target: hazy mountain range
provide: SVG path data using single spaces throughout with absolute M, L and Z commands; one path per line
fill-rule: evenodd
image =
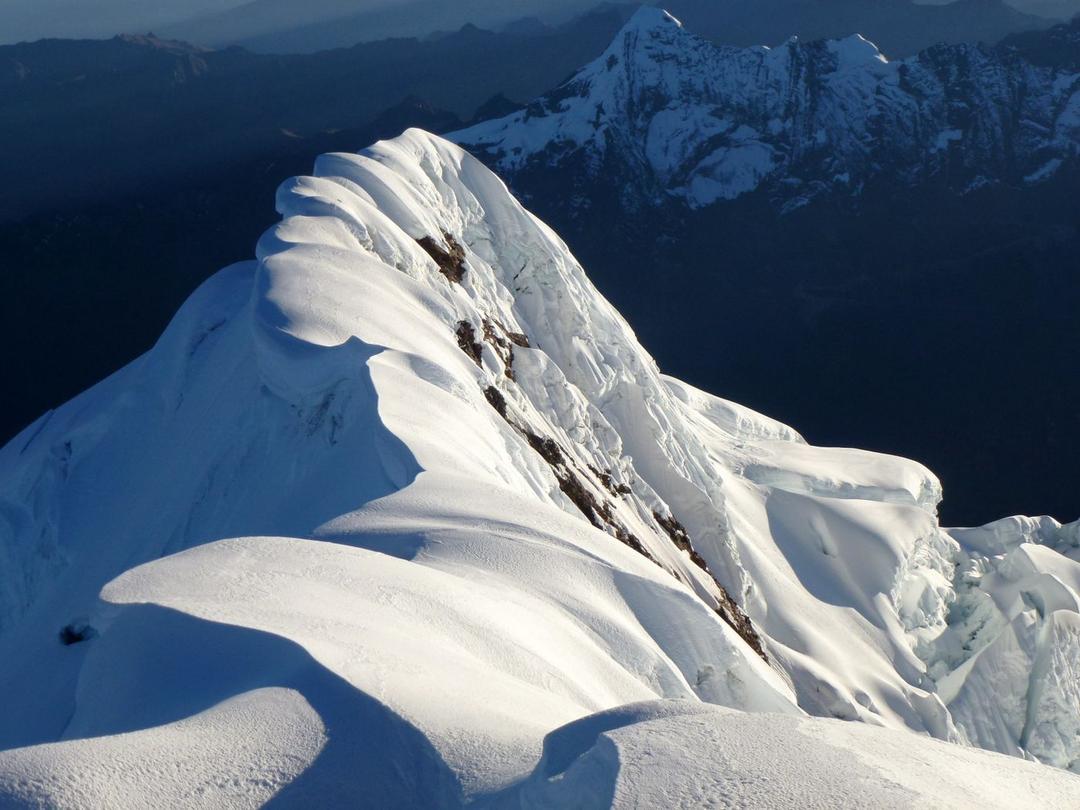
M 309 52 L 392 37 L 427 37 L 436 32 L 455 31 L 467 22 L 491 29 L 535 30 L 561 23 L 596 6 L 595 0 L 515 0 L 511 3 L 482 0 L 448 3 L 437 0 L 316 0 L 302 4 L 283 0 L 199 0 L 195 2 L 112 0 L 77 3 L 72 0 L 3 0 L 2 13 L 6 23 L 0 43 L 51 37 L 107 37 L 120 33 L 153 33 L 213 47 L 240 45 L 262 52 Z M 892 55 L 905 55 L 939 41 L 992 41 L 1014 31 L 1037 26 L 1045 17 L 1066 18 L 1080 9 L 1075 0 L 1017 0 L 1009 6 L 1000 0 L 955 0 L 946 4 L 922 5 L 906 0 L 677 0 L 668 8 L 701 35 L 727 45 L 777 44 L 794 33 L 810 39 L 840 37 L 857 32 L 869 37 Z

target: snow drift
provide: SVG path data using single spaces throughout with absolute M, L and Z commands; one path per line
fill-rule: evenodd
M 283 220 L 259 241 L 256 260 L 226 268 L 195 292 L 150 353 L 28 428 L 0 453 L 0 803 L 19 805 L 223 805 L 359 803 L 366 806 L 551 805 L 609 806 L 660 790 L 684 804 L 749 802 L 753 791 L 808 805 L 826 801 L 830 784 L 853 797 L 870 781 L 888 781 L 864 801 L 980 799 L 1008 807 L 1012 779 L 1050 806 L 1076 804 L 1080 779 L 1045 767 L 928 741 L 910 731 L 1076 768 L 1080 714 L 1076 528 L 1025 519 L 950 533 L 937 526 L 938 481 L 921 464 L 856 450 L 809 447 L 793 429 L 662 375 L 555 234 L 518 205 L 499 179 L 458 147 L 416 129 L 359 153 L 321 156 L 311 176 L 286 181 L 276 199 Z M 645 739 L 664 741 L 645 780 L 638 769 Z M 860 727 L 809 719 L 806 714 L 861 721 Z

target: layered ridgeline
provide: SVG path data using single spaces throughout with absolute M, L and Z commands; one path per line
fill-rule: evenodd
M 518 204 L 497 177 L 457 147 L 416 129 L 354 155 L 329 154 L 278 191 L 282 221 L 259 241 L 258 260 L 227 267 L 195 292 L 150 353 L 32 425 L 0 452 L 0 804 L 64 806 L 226 805 L 359 803 L 364 806 L 577 806 L 701 804 L 894 806 L 923 798 L 946 804 L 1076 806 L 1080 778 L 1021 758 L 1076 769 L 1080 723 L 1080 541 L 1076 527 L 1025 517 L 952 533 L 937 525 L 938 481 L 921 464 L 862 451 L 811 447 L 787 426 L 662 375 L 557 236 Z
M 993 183 L 1033 184 L 1049 179 L 1080 151 L 1080 22 L 1006 40 L 1001 45 L 940 45 L 903 60 L 890 61 L 864 37 L 802 43 L 796 37 L 778 47 L 740 48 L 717 46 L 686 31 L 676 19 L 657 8 L 641 8 L 603 54 L 554 91 L 509 116 L 473 126 L 451 136 L 512 177 L 529 169 L 568 166 L 577 171 L 580 183 L 594 185 L 597 178 L 622 188 L 625 205 L 634 209 L 673 195 L 695 209 L 763 188 L 775 204 L 788 211 L 827 193 L 860 194 L 865 185 L 883 181 L 912 186 L 943 182 L 960 193 Z M 587 207 L 593 194 L 570 200 Z

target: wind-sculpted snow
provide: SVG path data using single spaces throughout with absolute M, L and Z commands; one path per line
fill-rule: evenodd
M 276 201 L 283 220 L 258 243 L 257 260 L 226 268 L 193 295 L 149 354 L 33 425 L 0 452 L 0 695 L 0 805 L 251 806 L 273 800 L 289 806 L 446 806 L 514 803 L 561 804 L 575 784 L 582 807 L 632 803 L 643 732 L 667 740 L 653 792 L 670 784 L 675 803 L 698 804 L 709 773 L 729 773 L 733 802 L 750 788 L 820 801 L 821 780 L 795 785 L 796 774 L 822 766 L 849 790 L 886 772 L 839 742 L 818 753 L 779 741 L 809 713 L 924 733 L 1068 766 L 1075 737 L 1075 579 L 1065 545 L 1076 533 L 1039 520 L 954 538 L 936 524 L 939 483 L 918 463 L 856 450 L 812 448 L 792 428 L 662 375 L 557 236 L 520 206 L 491 172 L 456 146 L 418 130 L 352 155 L 323 155 L 311 175 L 283 183 Z M 1079 781 L 1028 763 L 1010 762 L 1043 796 L 1066 797 Z M 1000 683 L 995 650 L 1014 641 L 1032 653 Z M 983 616 L 976 649 L 963 645 L 957 605 Z M 727 734 L 764 765 L 740 778 L 744 759 L 726 757 Z M 932 761 L 940 749 L 904 733 L 903 755 Z M 963 780 L 941 772 L 930 790 L 956 802 Z M 592 716 L 607 743 L 579 740 L 572 724 Z M 994 769 L 997 761 L 968 750 L 957 754 L 971 769 Z M 884 799 L 926 791 L 890 776 Z M 678 711 L 639 712 L 617 707 L 657 701 Z M 997 579 L 956 579 L 969 562 Z M 981 698 L 988 687 L 1017 697 L 993 706 Z M 752 721 L 707 706 L 768 715 Z M 991 781 L 972 789 L 1001 799 Z
M 906 187 L 941 182 L 959 191 L 989 183 L 1031 184 L 1048 178 L 1080 153 L 1080 74 L 1075 63 L 1049 64 L 1013 46 L 939 45 L 904 60 L 890 61 L 871 43 L 856 34 L 844 40 L 803 43 L 795 38 L 775 48 L 720 47 L 687 33 L 675 19 L 656 8 L 643 8 L 630 20 L 606 51 L 559 88 L 506 118 L 478 124 L 450 135 L 512 178 L 522 172 L 556 166 L 573 167 L 585 176 L 610 178 L 629 209 L 671 195 L 696 208 L 763 188 L 777 205 L 789 210 L 825 193 L 857 196 L 866 184 L 885 178 Z M 1076 36 L 1058 49 L 1077 53 Z
M 619 807 L 861 808 L 976 806 L 1007 809 L 1022 807 L 1071 808 L 1076 801 L 1076 778 L 1062 773 L 1046 781 L 1031 781 L 1032 764 L 888 730 L 830 720 L 737 713 L 711 706 L 681 702 L 658 702 L 628 706 L 588 717 L 553 732 L 545 741 L 545 756 L 531 778 L 495 806 L 580 808 Z M 636 765 L 647 760 L 648 769 Z

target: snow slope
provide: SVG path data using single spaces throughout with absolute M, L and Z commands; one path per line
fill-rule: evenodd
M 498 178 L 458 147 L 416 129 L 354 155 L 323 155 L 311 176 L 291 179 L 277 193 L 282 222 L 260 239 L 256 261 L 227 267 L 190 297 L 152 352 L 37 422 L 0 451 L 0 805 L 251 806 L 266 802 L 399 806 L 560 802 L 573 782 L 585 807 L 627 803 L 641 790 L 669 785 L 690 805 L 721 771 L 732 774 L 731 803 L 749 802 L 749 790 L 824 802 L 823 781 L 799 785 L 807 768 L 822 768 L 852 791 L 885 773 L 882 801 L 909 795 L 955 804 L 973 793 L 1004 802 L 1006 774 L 1063 807 L 1080 796 L 1080 779 L 1028 763 L 932 744 L 923 737 L 807 721 L 805 713 L 922 733 L 1069 767 L 1077 762 L 1076 626 L 1075 527 L 1023 520 L 949 534 L 936 524 L 937 480 L 917 463 L 856 450 L 813 448 L 782 424 L 663 376 L 554 233 L 519 206 Z M 659 709 L 627 709 L 603 742 L 582 747 L 574 721 L 642 701 Z M 660 734 L 661 775 L 642 782 L 643 741 Z M 893 765 L 858 753 L 870 738 L 897 751 Z M 968 604 L 980 619 L 976 646 L 964 641 L 970 617 L 953 614 Z M 820 749 L 783 743 L 793 728 L 822 741 Z M 718 742 L 727 734 L 746 740 L 738 757 Z M 552 780 L 552 755 L 574 780 Z M 1016 642 L 1032 653 L 1018 664 L 1007 645 Z M 763 763 L 739 782 L 748 756 Z M 988 688 L 1011 698 L 986 701 Z
M 582 808 L 619 807 L 855 808 L 975 806 L 994 808 L 1038 807 L 1068 808 L 1076 804 L 1076 778 L 1061 773 L 1048 780 L 1033 780 L 1030 764 L 902 733 L 832 720 L 734 712 L 703 704 L 657 702 L 629 706 L 588 717 L 553 732 L 545 741 L 545 755 L 532 777 L 508 796 L 506 806 Z
M 890 61 L 864 37 L 804 43 L 795 38 L 775 48 L 720 47 L 686 32 L 678 21 L 658 8 L 643 7 L 633 16 L 604 53 L 555 90 L 505 118 L 480 123 L 448 136 L 483 158 L 511 180 L 521 172 L 562 166 L 590 177 L 611 177 L 628 207 L 675 197 L 695 209 L 763 188 L 776 205 L 787 211 L 823 194 L 858 195 L 866 184 L 884 179 L 908 187 L 941 181 L 959 191 L 992 182 L 1035 183 L 1049 178 L 1080 151 L 1077 111 L 1080 100 L 1080 25 L 1059 26 L 1029 53 L 1013 46 L 939 45 L 907 59 Z

